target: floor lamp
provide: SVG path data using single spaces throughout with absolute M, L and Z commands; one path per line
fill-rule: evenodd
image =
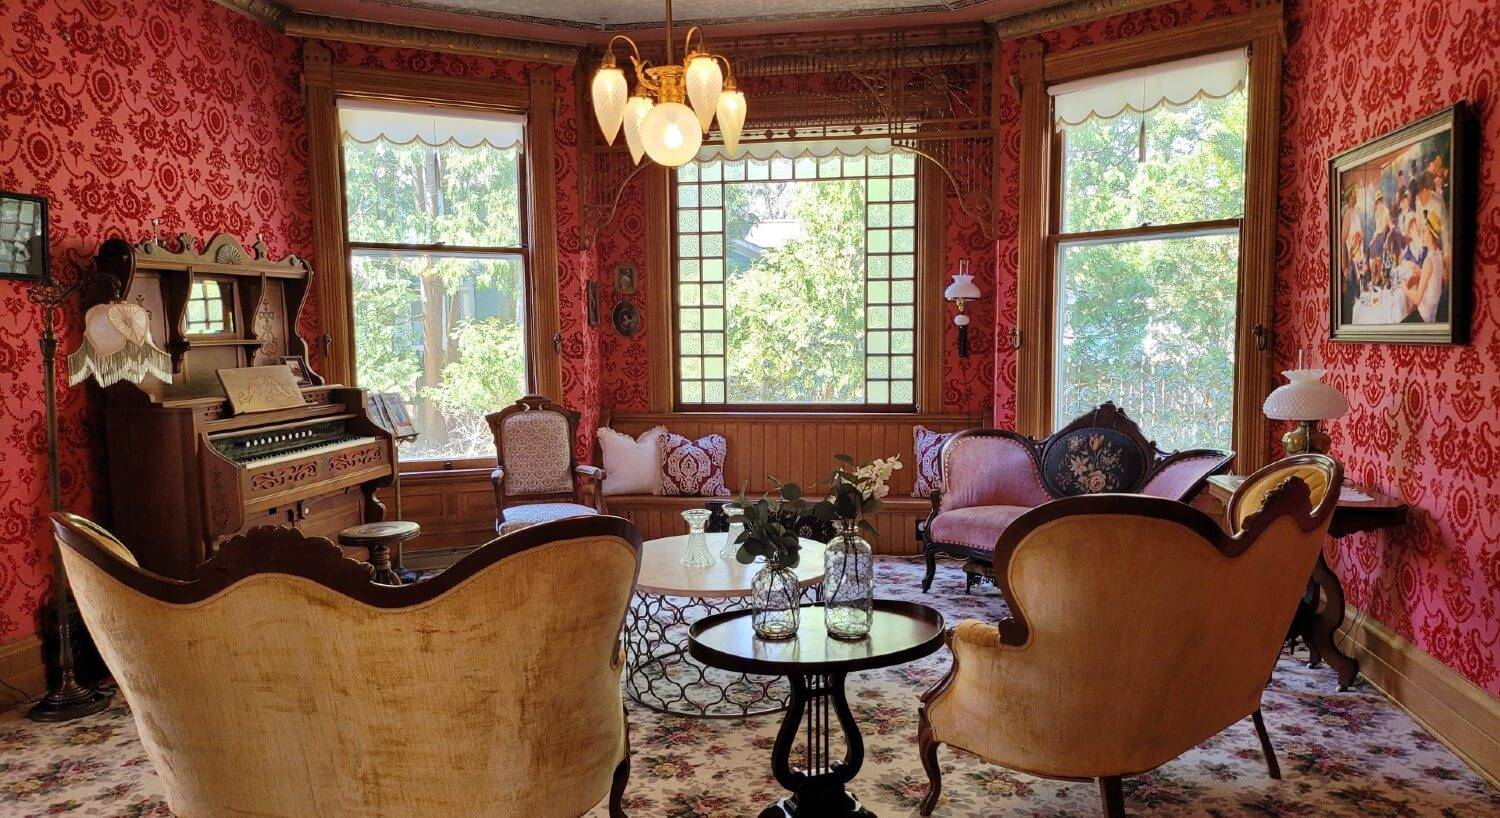
M 107 288 L 111 301 L 94 306 L 87 312 L 82 346 L 69 358 L 70 386 L 93 376 L 103 387 L 123 379 L 139 384 L 149 374 L 169 383 L 171 379 L 170 358 L 151 341 L 148 312 L 138 305 L 118 301 L 120 282 L 89 267 L 71 284 L 59 283 L 49 276 L 35 283 L 28 293 L 28 300 L 42 308 L 43 332 L 39 345 L 43 360 L 50 500 L 51 511 L 62 511 L 58 451 L 58 429 L 55 373 L 58 342 L 54 326 L 60 307 L 74 294 L 86 288 Z M 67 721 L 96 713 L 108 706 L 114 692 L 80 684 L 75 676 L 71 621 L 71 598 L 60 549 L 53 547 L 55 621 L 52 626 L 56 645 L 55 672 L 49 674 L 49 690 L 27 714 L 31 720 L 49 722 Z

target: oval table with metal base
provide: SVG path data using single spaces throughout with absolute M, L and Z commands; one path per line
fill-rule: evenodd
M 722 612 L 697 621 L 689 630 L 690 656 L 707 665 L 735 672 L 786 675 L 793 695 L 772 748 L 772 770 L 777 781 L 793 794 L 762 810 L 759 818 L 874 818 L 846 788 L 863 766 L 864 744 L 845 694 L 845 678 L 851 672 L 894 666 L 930 655 L 943 644 L 944 622 L 941 613 L 925 605 L 896 600 L 877 600 L 870 635 L 860 640 L 839 640 L 828 635 L 821 605 L 804 606 L 797 636 L 786 640 L 765 640 L 754 635 L 749 611 Z M 791 749 L 805 715 L 807 736 L 804 763 L 799 767 L 791 764 Z M 841 760 L 832 760 L 830 708 L 842 734 L 845 751 Z
M 706 538 L 715 563 L 705 568 L 686 568 L 679 563 L 688 543 L 687 534 L 647 541 L 642 545 L 642 562 L 633 604 L 627 614 L 624 634 L 626 651 L 625 691 L 633 701 L 658 712 L 694 717 L 740 718 L 776 712 L 786 707 L 789 696 L 788 684 L 778 677 L 726 672 L 704 666 L 687 656 L 687 627 L 702 617 L 721 612 L 744 609 L 750 595 L 751 580 L 762 564 L 745 565 L 718 556 L 727 534 L 709 533 Z M 822 580 L 825 545 L 816 541 L 803 538 L 797 575 L 806 596 L 815 593 Z

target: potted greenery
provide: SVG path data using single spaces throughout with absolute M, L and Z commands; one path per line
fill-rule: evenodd
M 744 529 L 738 538 L 737 560 L 746 565 L 763 558 L 766 564 L 752 579 L 752 625 L 759 636 L 773 640 L 795 636 L 799 623 L 801 590 L 794 570 L 800 559 L 799 521 L 809 514 L 836 526 L 838 533 L 825 551 L 823 594 L 825 622 L 831 636 L 855 640 L 868 635 L 873 611 L 873 559 L 870 545 L 859 532 L 878 533 L 866 517 L 879 511 L 893 472 L 902 468 L 898 456 L 857 463 L 847 455 L 837 455 L 839 465 L 827 482 L 828 494 L 816 503 L 807 502 L 799 485 L 776 481 L 775 491 L 758 500 L 750 502 L 742 491 L 738 504 L 744 509 Z

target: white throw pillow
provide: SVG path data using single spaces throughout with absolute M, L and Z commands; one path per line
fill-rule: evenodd
M 658 426 L 644 432 L 634 439 L 627 435 L 605 427 L 598 428 L 598 438 L 606 477 L 601 488 L 604 495 L 638 494 L 660 495 L 662 485 L 662 473 L 659 455 L 659 439 L 666 431 L 666 427 Z

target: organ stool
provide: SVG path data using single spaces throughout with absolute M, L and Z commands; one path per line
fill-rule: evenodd
M 341 531 L 338 538 L 341 546 L 368 549 L 368 563 L 374 568 L 373 582 L 389 585 L 402 585 L 403 581 L 393 569 L 391 560 L 390 549 L 393 544 L 414 538 L 420 534 L 420 527 L 417 523 L 406 521 L 385 521 L 352 526 Z

